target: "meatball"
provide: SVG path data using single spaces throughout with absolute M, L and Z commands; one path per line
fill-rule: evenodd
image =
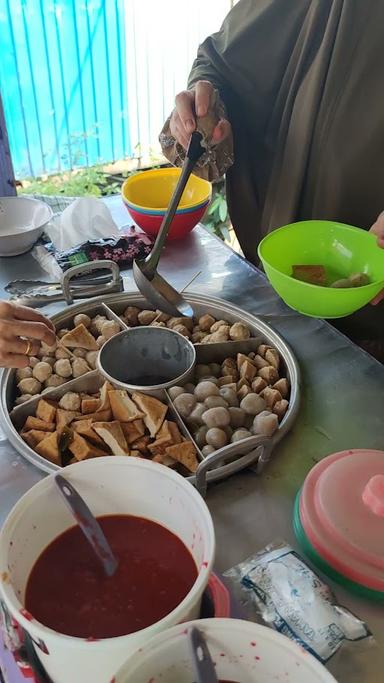
M 207 397 L 212 396 L 219 395 L 219 390 L 215 383 L 208 381 L 203 380 L 196 386 L 194 392 L 196 397 L 198 401 L 204 401 Z
M 207 444 L 211 446 L 216 450 L 225 446 L 228 442 L 228 438 L 226 432 L 222 429 L 214 427 L 209 429 L 206 434 L 206 438 Z
M 23 379 L 19 382 L 18 387 L 22 395 L 23 394 L 28 394 L 35 395 L 40 393 L 42 387 L 40 382 L 34 377 L 30 377 L 32 378 L 27 378 Z
M 179 386 L 175 386 L 168 389 L 169 397 L 173 400 L 178 396 L 184 393 L 185 393 L 185 389 L 182 387 Z
M 240 404 L 240 408 L 242 408 L 247 414 L 252 415 L 256 415 L 262 412 L 266 407 L 266 401 L 262 397 L 255 393 L 248 393 L 242 400 Z
M 221 407 L 215 407 L 217 408 L 212 408 L 205 411 L 202 416 L 203 422 L 207 425 L 209 429 L 217 427 L 227 427 L 230 423 L 230 415 L 228 409 Z
M 41 383 L 45 382 L 52 374 L 52 366 L 48 363 L 41 361 L 34 366 L 33 371 L 33 376 Z
M 119 325 L 116 321 L 112 320 L 107 320 L 109 321 L 104 322 L 102 326 L 100 331 L 102 336 L 107 340 L 119 333 L 121 329 Z
M 59 402 L 59 407 L 65 410 L 78 411 L 80 408 L 81 402 L 80 395 L 76 393 L 72 392 L 68 392 L 62 396 Z
M 194 408 L 197 402 L 196 397 L 192 394 L 184 393 L 177 396 L 174 400 L 174 404 L 177 410 L 183 418 L 187 418 L 190 414 Z
M 207 410 L 208 409 L 218 407 L 222 407 L 227 408 L 228 406 L 227 402 L 222 397 L 218 395 L 219 396 L 209 396 L 204 400 L 204 404 Z
M 230 420 L 230 424 L 233 428 L 237 429 L 244 426 L 246 417 L 246 413 L 242 408 L 236 407 L 229 407 Z
M 242 428 L 241 429 L 237 429 L 233 434 L 231 438 L 231 442 L 234 443 L 250 437 L 252 436 L 251 432 L 246 429 Z
M 54 371 L 59 377 L 68 378 L 72 376 L 72 367 L 70 361 L 67 359 L 61 359 L 57 360 L 54 367 Z
M 198 321 L 198 325 L 201 331 L 205 332 L 209 332 L 212 326 L 215 322 L 215 320 L 211 315 L 207 314 L 201 316 Z
M 230 339 L 235 341 L 248 339 L 251 336 L 249 328 L 244 324 L 240 322 L 235 322 L 231 327 L 229 333 Z
M 82 324 L 87 328 L 89 328 L 91 324 L 91 319 L 88 315 L 81 313 L 78 314 L 74 316 L 73 322 L 75 327 L 81 324 Z
M 98 351 L 88 351 L 86 355 L 86 361 L 88 364 L 90 368 L 95 369 L 98 355 Z
M 229 406 L 233 407 L 237 407 L 239 406 L 239 402 L 235 390 L 226 386 L 224 386 L 220 388 L 219 392 L 222 397 L 226 401 Z
M 132 306 L 128 306 L 124 311 L 123 315 L 129 326 L 134 327 L 138 325 L 138 314 L 140 313 L 140 309 L 136 307 Z
M 72 369 L 73 377 L 76 378 L 81 376 L 89 372 L 89 367 L 85 359 L 79 358 L 77 358 L 73 360 L 72 365 Z
M 206 444 L 202 449 L 202 454 L 206 457 L 210 455 L 215 452 L 215 448 L 211 445 Z

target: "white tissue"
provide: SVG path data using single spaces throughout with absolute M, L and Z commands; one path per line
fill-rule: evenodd
M 90 197 L 82 197 L 77 199 L 71 204 L 58 216 L 52 220 L 45 230 L 56 249 L 60 251 L 65 251 L 74 247 L 86 241 L 119 236 L 119 231 L 113 220 L 110 212 L 104 202 L 96 198 Z

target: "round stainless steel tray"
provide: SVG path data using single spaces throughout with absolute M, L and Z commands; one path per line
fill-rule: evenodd
M 196 474 L 188 478 L 204 493 L 208 483 L 222 479 L 250 465 L 256 465 L 256 471 L 261 471 L 271 455 L 273 448 L 290 430 L 298 414 L 300 397 L 300 373 L 297 361 L 292 351 L 282 337 L 260 319 L 223 300 L 191 293 L 184 296 L 193 307 L 197 317 L 208 312 L 217 319 L 222 319 L 232 322 L 240 321 L 245 323 L 260 343 L 267 342 L 277 349 L 282 359 L 291 387 L 288 411 L 273 438 L 255 436 L 225 447 L 205 458 L 200 454 L 201 462 Z M 61 469 L 34 452 L 23 440 L 18 433 L 17 418 L 14 425 L 10 415 L 21 417 L 27 415 L 28 407 L 37 402 L 35 398 L 13 410 L 16 394 L 15 370 L 4 370 L 0 378 L 0 416 L 2 427 L 10 441 L 20 454 L 41 470 L 49 473 Z M 141 308 L 151 308 L 143 297 L 136 292 L 122 292 L 92 299 L 67 307 L 51 318 L 58 329 L 65 326 L 78 313 L 85 312 L 92 315 L 102 309 L 105 315 L 119 321 L 123 330 L 125 326 L 118 317 L 129 304 Z M 84 390 L 88 382 L 97 383 L 97 373 L 92 372 L 50 391 L 45 396 L 53 398 L 58 397 L 70 389 Z M 196 350 L 200 347 L 202 353 L 219 348 L 220 344 L 198 344 Z M 187 429 L 174 407 L 168 395 L 165 395 L 175 418 L 182 424 L 185 433 Z M 240 350 L 235 346 L 238 342 L 226 342 L 229 356 L 231 344 L 235 353 Z

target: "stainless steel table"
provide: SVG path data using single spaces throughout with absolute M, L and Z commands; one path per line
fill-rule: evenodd
M 226 299 L 259 316 L 280 332 L 291 345 L 300 363 L 303 375 L 303 396 L 300 416 L 293 431 L 275 450 L 272 462 L 260 477 L 246 471 L 210 488 L 207 501 L 213 516 L 217 537 L 217 569 L 222 572 L 276 538 L 283 538 L 296 546 L 291 523 L 294 497 L 309 469 L 322 457 L 339 450 L 359 447 L 384 449 L 384 368 L 325 322 L 297 315 L 285 306 L 275 294 L 261 273 L 200 227 L 186 241 L 171 244 L 166 248 L 160 269 L 173 285 L 181 289 L 198 270 L 203 272 L 190 289 Z M 333 659 L 330 668 L 340 683 L 381 683 L 384 679 L 384 607 L 351 596 L 334 584 L 338 600 L 366 621 L 374 634 L 377 644 L 369 649 L 352 648 Z M 44 475 L 26 461 L 3 439 L 0 443 L 0 525 L 17 499 Z M 7 259 L 0 259 L 0 297 L 4 296 L 3 287 L 10 280 L 23 277 L 40 278 L 44 275 L 30 254 Z M 127 213 L 118 197 L 106 200 L 118 225 L 127 224 Z M 125 271 L 125 290 L 135 290 L 131 271 Z M 59 309 L 52 305 L 43 310 L 50 314 Z

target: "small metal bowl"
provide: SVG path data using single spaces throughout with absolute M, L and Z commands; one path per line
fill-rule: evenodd
M 143 326 L 139 328 L 132 328 L 115 335 L 104 344 L 99 354 L 97 362 L 98 368 L 102 375 L 111 382 L 124 389 L 146 392 L 167 388 L 176 384 L 182 384 L 188 381 L 192 375 L 196 359 L 196 353 L 193 344 L 179 333 L 169 329 L 160 327 Z

